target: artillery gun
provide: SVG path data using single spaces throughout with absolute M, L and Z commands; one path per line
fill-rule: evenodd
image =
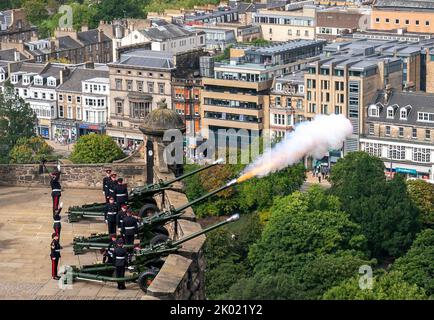
M 232 186 L 238 182 L 233 180 L 223 186 L 208 193 L 196 199 L 177 208 L 171 206 L 168 210 L 156 213 L 143 217 L 138 229 L 138 237 L 141 245 L 145 245 L 149 243 L 155 245 L 168 239 L 169 234 L 164 225 L 170 221 L 176 220 L 183 214 L 185 209 L 203 201 L 220 192 Z M 80 254 L 87 250 L 102 250 L 108 248 L 110 241 L 110 234 L 99 234 L 88 237 L 81 236 L 73 238 L 73 250 L 75 255 Z
M 117 278 L 112 275 L 115 269 L 113 265 L 105 263 L 90 265 L 86 265 L 80 268 L 75 266 L 67 267 L 65 272 L 62 275 L 62 280 L 65 285 L 70 280 L 74 281 L 79 280 L 103 282 L 117 282 L 121 281 L 128 282 L 137 282 L 140 288 L 145 292 L 158 273 L 164 263 L 163 257 L 176 252 L 181 248 L 183 243 L 224 225 L 238 220 L 240 215 L 236 214 L 227 219 L 202 230 L 194 233 L 178 240 L 170 240 L 154 245 L 151 244 L 143 248 L 138 249 L 132 254 L 128 269 L 130 275 L 123 278 Z
M 130 207 L 134 210 L 138 210 L 140 216 L 143 216 L 146 211 L 158 211 L 157 203 L 153 197 L 155 195 L 163 192 L 166 190 L 173 190 L 178 191 L 178 189 L 173 188 L 171 185 L 178 181 L 180 181 L 195 174 L 221 163 L 224 159 L 219 159 L 214 162 L 168 181 L 161 180 L 155 184 L 151 184 L 134 188 L 129 193 L 129 199 Z M 104 210 L 106 203 L 95 203 L 91 204 L 86 204 L 80 207 L 76 206 L 70 207 L 67 212 L 68 216 L 68 222 L 77 222 L 83 218 L 95 218 L 104 217 Z

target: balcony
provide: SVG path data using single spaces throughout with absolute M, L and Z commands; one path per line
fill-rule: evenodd
M 272 85 L 273 80 L 271 79 L 265 81 L 259 82 L 251 82 L 240 80 L 229 80 L 221 79 L 207 78 L 203 78 L 203 85 L 224 86 L 222 87 L 239 88 L 252 89 L 256 91 L 261 91 L 270 89 Z

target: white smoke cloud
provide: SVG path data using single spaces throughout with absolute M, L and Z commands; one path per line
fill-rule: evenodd
M 296 126 L 294 131 L 288 135 L 281 141 L 272 148 L 266 151 L 251 164 L 247 166 L 242 177 L 246 175 L 260 176 L 264 176 L 276 171 L 280 170 L 297 162 L 305 156 L 312 156 L 318 160 L 328 154 L 329 149 L 341 149 L 346 138 L 352 133 L 353 129 L 351 123 L 345 116 L 332 114 L 333 115 L 316 115 L 312 121 L 303 122 Z

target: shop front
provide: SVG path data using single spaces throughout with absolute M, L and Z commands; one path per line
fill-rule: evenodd
M 104 125 L 96 124 L 81 123 L 79 126 L 79 134 L 80 136 L 85 135 L 92 133 L 101 134 L 105 133 L 105 127 Z
M 42 138 L 47 139 L 51 139 L 50 130 L 51 123 L 50 125 L 50 120 L 46 119 L 38 119 L 38 123 L 36 128 L 37 132 Z
M 74 121 L 70 120 L 53 120 L 52 124 L 53 132 L 53 140 L 59 143 L 64 144 L 75 143 L 78 137 L 77 134 L 77 123 Z

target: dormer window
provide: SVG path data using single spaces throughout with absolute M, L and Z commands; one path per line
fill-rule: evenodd
M 377 106 L 373 105 L 369 107 L 369 116 L 374 117 L 379 117 L 379 110 Z
M 18 83 L 19 79 L 19 75 L 15 74 L 13 74 L 11 78 L 11 83 L 14 84 Z
M 1 73 L 0 74 L 0 81 L 4 81 L 6 77 L 5 78 L 5 73 L 3 72 Z
M 303 94 L 304 92 L 304 85 L 300 85 L 298 88 L 300 94 Z
M 52 77 L 49 77 L 47 80 L 48 87 L 49 86 L 55 87 L 57 84 L 56 78 Z
M 400 111 L 400 120 L 407 120 L 407 110 L 405 108 L 401 108 Z
M 276 91 L 281 91 L 282 89 L 282 84 L 281 83 L 277 83 L 276 86 Z
M 34 79 L 34 84 L 37 85 L 43 85 L 43 78 L 40 76 L 36 76 Z
M 23 84 L 26 85 L 30 84 L 30 76 L 24 76 L 23 79 Z
M 387 110 L 387 118 L 392 119 L 394 118 L 394 111 L 393 107 L 388 107 Z

